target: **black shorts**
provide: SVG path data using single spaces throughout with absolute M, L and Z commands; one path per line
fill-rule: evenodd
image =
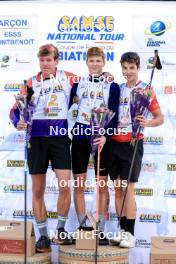
M 47 170 L 49 163 L 50 160 L 51 162 L 52 169 L 71 169 L 71 163 L 70 146 L 71 140 L 66 136 L 62 136 L 64 137 L 32 137 L 30 140 L 30 148 L 28 149 L 27 158 L 29 170 L 30 175 L 31 174 L 45 174 Z
M 83 138 L 83 139 L 73 137 L 72 142 L 71 154 L 72 156 L 72 166 L 73 174 L 78 174 L 85 173 L 87 170 L 87 168 L 89 161 L 91 150 L 91 148 L 90 139 Z M 103 148 L 100 155 L 100 176 L 107 176 L 108 174 L 108 159 L 107 159 L 109 151 L 109 142 L 106 142 L 106 143 Z M 94 165 L 95 169 L 95 175 L 97 172 L 97 152 L 95 155 L 95 161 Z
M 134 150 L 134 147 L 129 143 L 131 142 L 117 142 L 112 140 L 110 143 L 110 147 L 109 152 L 110 150 L 109 157 L 109 172 L 111 180 L 116 180 L 119 176 L 121 180 L 127 180 L 129 175 L 130 168 Z M 135 159 L 131 177 L 130 182 L 137 182 L 138 180 L 141 168 L 143 153 L 143 140 L 139 140 Z

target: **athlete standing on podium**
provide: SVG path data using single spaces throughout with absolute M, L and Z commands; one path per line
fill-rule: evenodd
M 47 231 L 46 208 L 44 198 L 46 183 L 46 174 L 49 163 L 51 161 L 52 168 L 58 180 L 59 194 L 57 204 L 58 218 L 57 231 L 58 235 L 57 244 L 71 244 L 72 240 L 64 228 L 67 218 L 71 200 L 70 189 L 70 171 L 71 167 L 70 146 L 70 140 L 67 133 L 68 127 L 67 117 L 68 115 L 68 105 L 70 96 L 70 92 L 73 80 L 75 76 L 71 73 L 60 70 L 57 69 L 59 53 L 57 47 L 51 44 L 40 46 L 38 53 L 39 64 L 41 71 L 27 81 L 28 92 L 28 96 L 33 93 L 36 104 L 35 111 L 32 118 L 32 126 L 30 134 L 30 147 L 28 150 L 27 160 L 29 169 L 32 179 L 32 202 L 35 219 L 40 235 L 40 237 L 36 244 L 36 248 L 37 252 L 46 252 L 51 250 L 49 237 Z M 27 124 L 22 120 L 20 120 L 20 113 L 16 104 L 15 104 L 10 113 L 11 121 L 18 130 L 24 130 L 27 128 Z M 66 134 L 60 133 L 61 129 L 65 129 Z M 61 181 L 65 181 L 66 185 L 60 184 Z M 57 135 L 53 132 L 53 131 L 57 131 Z

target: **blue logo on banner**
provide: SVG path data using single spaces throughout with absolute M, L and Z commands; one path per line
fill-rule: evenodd
M 168 22 L 165 24 L 164 22 L 160 21 L 156 21 L 152 23 L 150 27 L 151 28 L 146 28 L 145 30 L 145 34 L 147 35 L 151 35 L 160 36 L 164 34 L 165 32 L 171 28 L 171 24 L 172 23 Z

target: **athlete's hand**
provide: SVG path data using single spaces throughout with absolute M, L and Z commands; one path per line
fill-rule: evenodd
M 139 121 L 141 127 L 144 127 L 142 128 L 146 127 L 150 126 L 149 125 L 150 120 L 144 119 L 146 118 L 141 115 L 139 115 L 135 118 Z
M 73 103 L 79 104 L 80 100 L 78 96 L 74 96 L 73 101 Z
M 100 145 L 100 151 L 101 151 L 103 147 L 106 142 L 106 137 L 105 136 L 101 136 L 101 137 L 94 139 L 93 144 L 96 145 Z
M 108 72 L 104 72 L 103 75 L 105 79 L 106 82 L 109 83 L 113 82 L 114 80 L 114 76 L 112 74 Z
M 20 120 L 17 124 L 17 130 L 21 131 L 22 130 L 26 130 L 27 128 L 27 124 L 22 120 Z

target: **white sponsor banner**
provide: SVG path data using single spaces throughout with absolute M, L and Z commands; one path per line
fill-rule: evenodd
M 36 41 L 37 33 L 37 15 L 20 15 L 14 14 L 12 15 L 0 15 L 0 68 L 3 70 L 9 69 L 8 70 L 18 71 L 18 70 L 22 71 L 26 70 L 33 65 L 34 61 L 34 52 L 36 49 L 37 39 Z
M 144 16 L 138 15 L 133 17 L 133 24 L 132 22 L 133 27 L 132 29 L 134 34 L 132 35 L 136 37 L 134 37 L 132 43 L 132 48 L 139 52 L 150 52 L 154 50 L 154 49 L 158 49 L 161 52 L 175 52 L 175 46 L 174 44 L 176 40 L 174 33 L 176 29 L 175 21 L 175 17 L 167 15 L 167 16 L 158 15 L 150 16 L 152 15 Z

